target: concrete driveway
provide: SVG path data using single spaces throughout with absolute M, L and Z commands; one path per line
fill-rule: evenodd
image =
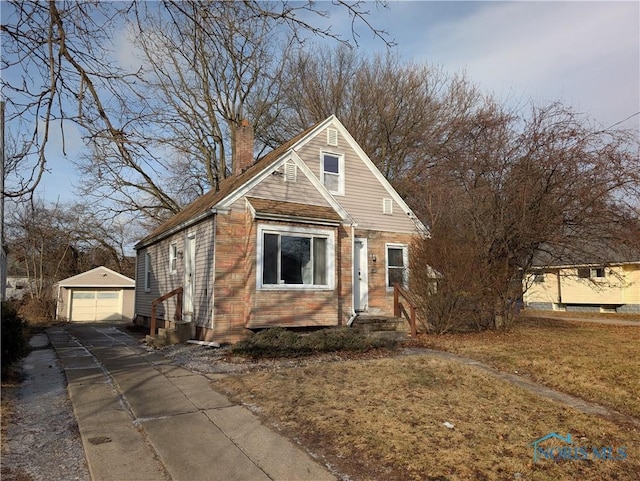
M 301 449 L 263 425 L 258 418 L 242 406 L 233 404 L 223 395 L 213 389 L 207 377 L 176 366 L 156 352 L 146 350 L 132 337 L 115 326 L 103 325 L 72 325 L 50 329 L 47 333 L 63 365 L 68 382 L 68 390 L 81 435 L 91 476 L 94 481 L 133 481 L 182 480 L 186 481 L 317 480 L 332 480 L 336 478 Z

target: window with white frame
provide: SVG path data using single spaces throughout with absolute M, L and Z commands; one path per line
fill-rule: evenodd
M 176 274 L 177 272 L 177 264 L 178 250 L 177 243 L 171 243 L 169 249 L 169 266 L 170 274 Z
M 332 193 L 342 195 L 344 194 L 344 156 L 340 154 L 336 154 L 324 152 L 323 151 L 321 161 L 321 172 L 322 178 L 321 180 L 326 188 Z
M 144 278 L 144 288 L 147 292 L 151 290 L 151 254 L 148 252 L 145 253 Z
M 400 244 L 387 244 L 386 249 L 386 268 L 387 288 L 392 288 L 396 283 L 403 287 L 407 287 L 408 283 L 408 273 L 407 269 L 408 263 L 408 250 L 406 245 Z
M 258 230 L 257 281 L 258 288 L 277 288 L 281 289 L 320 288 L 332 289 L 334 284 L 334 230 L 303 228 L 292 228 L 281 226 L 260 226 Z

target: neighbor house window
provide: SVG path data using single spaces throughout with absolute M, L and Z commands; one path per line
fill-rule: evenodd
M 386 267 L 387 287 L 392 288 L 396 283 L 406 288 L 408 284 L 408 273 L 407 269 L 408 261 L 408 250 L 406 245 L 396 244 L 387 244 L 386 251 Z
M 259 228 L 258 249 L 258 277 L 257 282 L 259 288 L 333 288 L 334 266 L 333 258 L 334 248 L 334 232 L 320 229 L 297 228 L 291 229 L 278 226 L 264 226 Z
M 151 287 L 151 254 L 147 252 L 146 254 L 145 252 L 144 281 L 144 287 L 145 291 L 150 291 Z
M 172 243 L 171 245 L 170 243 L 169 254 L 169 269 L 171 274 L 176 274 L 177 272 L 177 262 L 178 252 L 177 243 Z
M 322 181 L 325 187 L 332 193 L 343 195 L 344 193 L 344 156 L 342 155 L 329 153 L 323 153 L 322 156 L 321 169 Z
M 579 278 L 605 278 L 605 269 L 600 267 L 601 268 L 578 268 L 577 273 Z

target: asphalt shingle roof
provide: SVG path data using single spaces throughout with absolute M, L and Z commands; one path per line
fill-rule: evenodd
M 137 243 L 136 248 L 155 242 L 195 217 L 203 215 L 230 194 L 274 163 L 293 146 L 316 127 L 320 122 L 305 130 L 258 160 L 239 175 L 229 177 L 220 183 L 219 191 L 212 190 L 204 194 L 166 221 Z

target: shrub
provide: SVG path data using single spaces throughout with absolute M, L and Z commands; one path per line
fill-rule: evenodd
M 48 297 L 30 297 L 23 299 L 18 309 L 18 313 L 20 317 L 31 324 L 48 324 L 54 319 L 55 315 L 56 300 L 50 296 Z
M 323 352 L 336 352 L 340 351 L 363 352 L 374 349 L 385 348 L 391 349 L 396 347 L 396 342 L 384 339 L 367 337 L 360 332 L 350 328 L 328 328 L 305 334 L 291 331 L 284 328 L 277 327 L 264 330 L 245 340 L 239 342 L 232 347 L 233 354 L 257 358 L 296 357 L 310 355 Z
M 25 355 L 28 351 L 28 343 L 25 334 L 26 326 L 18 315 L 15 308 L 11 302 L 2 302 L 1 309 L 2 309 L 1 330 L 1 373 L 3 380 L 9 369 L 13 363 Z

